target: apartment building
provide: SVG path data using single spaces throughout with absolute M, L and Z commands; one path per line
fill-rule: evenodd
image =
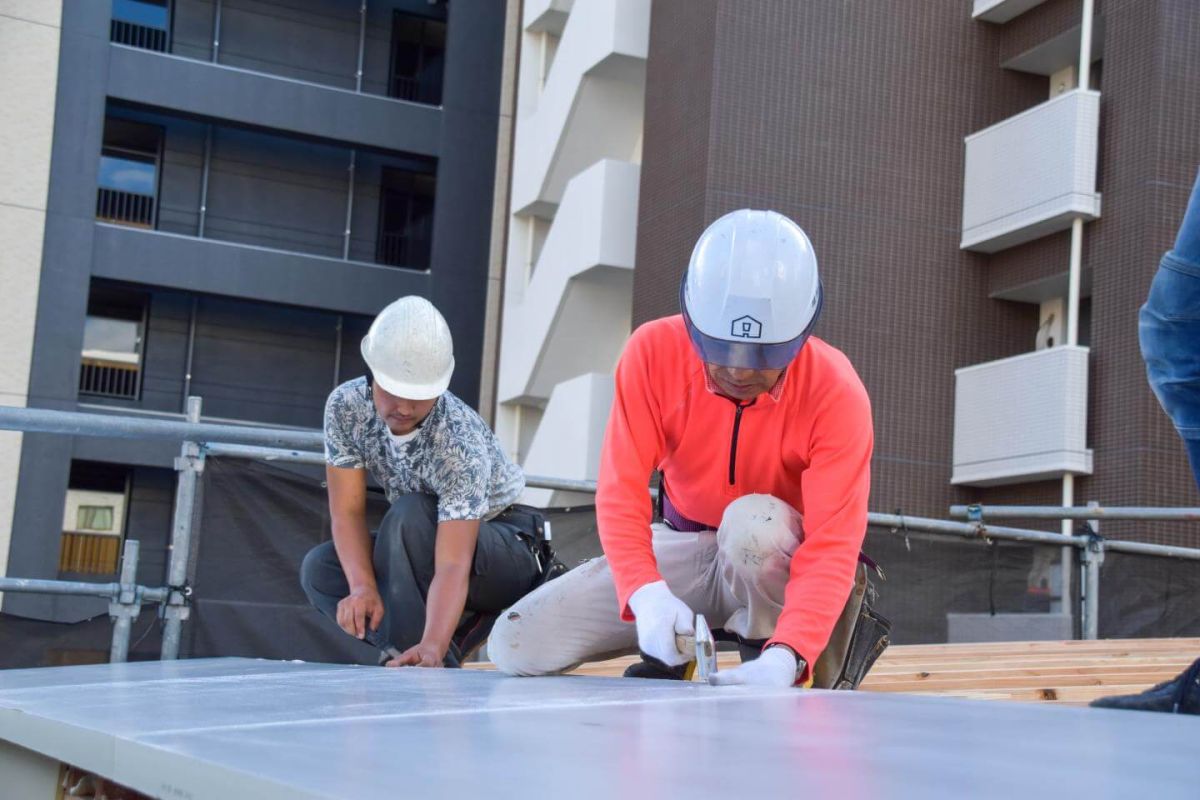
M 648 0 L 525 0 L 521 19 L 519 72 L 516 83 L 516 118 L 496 393 L 496 431 L 508 451 L 530 474 L 595 481 L 603 435 L 613 391 L 612 372 L 630 330 L 638 205 L 646 63 L 652 3 Z M 527 501 L 548 506 L 591 502 L 590 494 L 528 490 Z
M 872 509 L 944 517 L 950 504 L 964 502 L 1049 504 L 1196 505 L 1198 500 L 1179 439 L 1148 388 L 1138 346 L 1137 315 L 1162 252 L 1170 247 L 1200 160 L 1200 5 L 1186 0 L 1048 0 L 779 2 L 656 1 L 650 27 L 633 322 L 678 312 L 678 283 L 696 235 L 714 218 L 737 207 L 774 208 L 795 218 L 812 236 L 826 288 L 825 311 L 816 333 L 848 353 L 873 397 L 876 429 Z M 1196 545 L 1200 542 L 1186 527 L 1104 523 L 1105 535 Z M 1072 271 L 1078 276 L 1077 310 L 1072 313 Z
M 0 126 L 8 151 L 0 188 L 0 230 L 4 238 L 3 403 L 35 407 L 180 419 L 189 395 L 202 396 L 204 420 L 317 429 L 326 395 L 336 384 L 363 373 L 358 344 L 374 314 L 398 295 L 421 294 L 441 307 L 454 333 L 458 368 L 450 389 L 473 405 L 490 385 L 484 355 L 507 3 L 478 0 L 9 0 L 0 4 L 7 114 Z M 162 583 L 171 515 L 176 447 L 132 440 L 5 434 L 0 441 L 0 564 L 16 577 L 97 577 L 113 574 L 121 537 L 141 539 L 143 583 Z M 67 621 L 94 612 L 94 605 L 65 598 L 8 595 L 4 611 Z

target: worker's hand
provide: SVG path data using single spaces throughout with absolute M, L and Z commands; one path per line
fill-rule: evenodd
M 714 685 L 745 685 L 791 687 L 796 681 L 797 659 L 788 648 L 780 646 L 765 649 L 757 659 L 742 664 L 732 669 L 717 672 L 709 676 L 709 684 Z
M 409 666 L 439 668 L 444 666 L 445 649 L 432 644 L 421 642 L 405 651 L 385 664 L 386 667 L 400 667 Z
M 336 611 L 336 619 L 339 626 L 348 633 L 360 639 L 365 638 L 368 628 L 372 631 L 377 630 L 384 617 L 384 606 L 377 588 L 365 587 L 354 590 L 339 602 Z
M 665 581 L 658 581 L 641 586 L 629 599 L 629 607 L 635 616 L 640 650 L 670 666 L 682 665 L 694 659 L 694 654 L 680 652 L 676 644 L 676 634 L 694 635 L 694 614 L 690 608 L 670 591 Z

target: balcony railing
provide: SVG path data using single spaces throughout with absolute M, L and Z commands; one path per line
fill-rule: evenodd
M 116 19 L 112 19 L 110 27 L 110 41 L 123 45 L 161 52 L 165 52 L 167 48 L 167 30 L 138 24 Z
M 59 565 L 59 573 L 108 575 L 116 572 L 122 538 L 118 535 L 70 531 L 63 531 L 61 539 Z
M 389 95 L 394 98 L 408 101 L 419 102 L 421 88 L 419 80 L 411 77 L 393 76 Z
M 415 231 L 402 233 L 384 233 L 380 235 L 377 249 L 376 260 L 379 264 L 417 269 L 427 269 L 430 265 L 430 241 L 427 225 L 414 226 Z
M 1100 92 L 1075 89 L 965 138 L 965 157 L 961 248 L 982 252 L 993 253 L 1070 227 L 1072 218 L 1096 219 L 1101 213 L 1096 181 L 1098 156 Z
M 137 399 L 139 387 L 139 367 L 135 364 L 125 364 L 85 357 L 81 363 L 79 393 L 89 395 L 122 399 Z
M 988 486 L 1053 479 L 1068 474 L 1092 474 L 1092 451 L 1086 447 L 1088 391 L 1088 347 L 1058 346 L 1006 359 L 966 367 L 956 371 L 956 379 L 952 483 L 957 485 Z
M 100 187 L 98 191 L 96 216 L 99 220 L 140 227 L 154 228 L 155 218 L 155 196 Z

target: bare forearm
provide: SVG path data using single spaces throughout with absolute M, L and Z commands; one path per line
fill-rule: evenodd
M 349 518 L 340 520 L 335 519 L 333 523 L 333 539 L 335 548 L 351 591 L 361 588 L 377 588 L 372 556 L 372 544 L 365 520 Z
M 444 652 L 448 648 L 452 637 L 464 610 L 468 591 L 469 567 L 455 566 L 437 570 L 431 583 L 427 598 L 426 624 L 423 641 L 436 646 Z

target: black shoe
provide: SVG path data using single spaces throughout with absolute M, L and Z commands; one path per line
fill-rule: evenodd
M 623 674 L 624 678 L 643 678 L 681 681 L 685 679 L 687 664 L 671 667 L 658 659 L 644 653 L 640 653 L 642 660 L 627 667 Z
M 1156 685 L 1138 694 L 1104 697 L 1089 703 L 1093 707 L 1200 715 L 1200 659 L 1198 659 L 1174 679 Z

